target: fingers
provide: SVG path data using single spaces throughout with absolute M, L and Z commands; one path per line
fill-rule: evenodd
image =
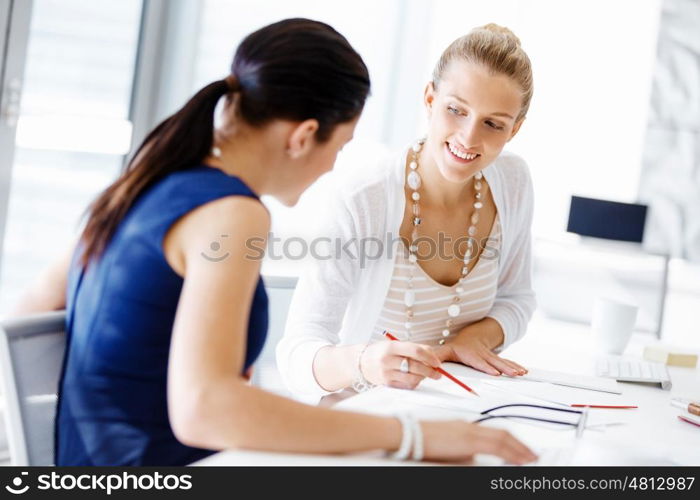
M 500 357 L 488 350 L 469 353 L 462 362 L 469 365 L 476 369 L 492 375 L 498 376 L 502 374 L 513 376 L 523 375 L 528 372 L 526 369 L 514 362 Z
M 410 343 L 386 341 L 376 343 L 367 348 L 366 354 L 362 360 L 362 367 L 365 378 L 372 383 L 388 385 L 395 377 L 395 372 L 400 373 L 401 364 L 405 359 L 408 364 L 408 371 L 414 375 L 418 375 L 421 379 L 427 377 L 438 379 L 442 376 L 431 365 L 440 366 L 440 361 L 429 347 Z
M 506 440 L 505 446 L 507 451 L 504 454 L 504 459 L 511 463 L 520 465 L 536 461 L 539 457 L 524 444 L 511 435 L 510 434 Z
M 523 375 L 527 373 L 528 371 L 526 368 L 519 364 L 514 362 L 514 361 L 499 357 L 501 360 L 513 368 L 517 373 L 517 375 Z
M 537 459 L 537 456 L 526 446 L 505 430 L 497 429 L 482 428 L 483 432 L 481 444 L 483 445 L 484 451 L 502 458 L 510 463 L 519 464 L 529 463 Z
M 501 371 L 490 364 L 487 359 L 477 354 L 471 359 L 465 360 L 465 364 L 468 364 L 474 368 L 488 374 L 492 375 L 497 376 L 501 375 Z
M 431 367 L 427 366 L 421 362 L 411 358 L 407 357 L 397 357 L 395 369 L 400 372 L 400 366 L 404 359 L 408 362 L 408 373 L 421 376 L 422 378 L 429 377 L 427 378 L 439 379 L 441 376 L 441 374 Z
M 528 447 L 523 443 L 517 439 L 511 435 L 511 439 L 508 444 L 511 445 L 517 457 L 525 461 L 520 463 L 528 463 L 537 460 L 538 458 L 537 454 L 535 453 Z
M 522 464 L 534 461 L 538 458 L 530 449 L 505 430 L 499 430 L 493 429 L 496 433 L 492 441 L 494 448 L 494 454 L 502 458 L 508 462 L 516 464 Z
M 392 378 L 388 385 L 395 388 L 414 390 L 419 384 L 425 377 L 411 373 L 402 373 L 398 371 L 392 374 Z
M 527 372 L 524 368 L 517 364 L 509 360 L 500 357 L 494 354 L 492 354 L 488 357 L 488 361 L 491 366 L 503 373 L 510 376 L 516 376 L 525 374 Z
M 440 367 L 441 361 L 431 348 L 419 344 L 408 342 L 395 342 L 394 353 L 400 356 L 412 358 L 430 367 Z
M 405 358 L 408 362 L 409 368 L 409 372 L 416 375 L 420 375 L 422 378 L 427 377 L 435 379 L 439 379 L 442 375 L 433 368 L 440 367 L 441 361 L 430 347 L 408 342 L 392 343 L 392 348 L 391 353 L 393 358 L 390 364 L 391 368 L 396 370 L 400 370 L 400 364 Z

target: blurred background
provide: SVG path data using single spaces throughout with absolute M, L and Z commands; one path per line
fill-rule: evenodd
M 475 27 L 494 21 L 515 31 L 533 64 L 536 90 L 527 119 L 518 136 L 506 147 L 528 161 L 535 186 L 534 251 L 539 314 L 588 323 L 594 298 L 599 295 L 621 297 L 641 305 L 637 328 L 687 346 L 700 345 L 700 98 L 700 2 L 693 0 L 595 0 L 562 2 L 557 0 L 356 0 L 349 2 L 299 0 L 0 0 L 1 115 L 0 134 L 0 314 L 6 314 L 30 280 L 76 240 L 86 205 L 118 175 L 129 153 L 152 127 L 182 105 L 190 95 L 204 85 L 226 75 L 237 43 L 249 32 L 285 17 L 307 17 L 327 22 L 343 33 L 366 61 L 372 78 L 372 93 L 352 143 L 341 153 L 337 168 L 350 168 L 405 146 L 424 132 L 422 93 L 440 53 L 453 40 Z M 616 241 L 568 232 L 572 195 L 647 206 L 639 241 Z M 309 222 L 323 204 L 325 177 L 306 193 L 297 207 L 289 210 L 269 199 L 277 237 L 313 238 Z M 301 264 L 295 260 L 268 260 L 263 266 L 266 275 L 295 276 Z M 594 213 L 575 214 L 595 222 Z

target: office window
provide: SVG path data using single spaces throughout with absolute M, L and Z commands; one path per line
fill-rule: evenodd
M 361 0 L 350 3 L 315 0 L 297 0 L 292 2 L 283 0 L 269 0 L 262 2 L 251 0 L 243 0 L 232 2 L 225 0 L 206 0 L 202 2 L 201 22 L 192 85 L 193 91 L 216 79 L 226 76 L 236 48 L 242 39 L 251 32 L 273 22 L 292 17 L 305 17 L 328 23 L 341 33 L 360 54 L 369 68 L 372 81 L 372 93 L 358 128 L 358 137 L 368 137 L 375 140 L 381 137 L 385 104 L 390 91 L 391 71 L 393 67 L 394 36 L 398 28 L 400 4 L 397 0 L 381 1 Z
M 270 0 L 263 2 L 248 0 L 233 2 L 222 0 L 204 0 L 200 14 L 200 26 L 192 78 L 192 93 L 212 81 L 221 78 L 227 74 L 236 48 L 242 39 L 251 32 L 273 22 L 290 17 L 305 17 L 328 23 L 344 35 L 363 58 L 368 67 L 372 83 L 372 91 L 355 134 L 355 140 L 338 157 L 339 166 L 359 161 L 367 161 L 366 155 L 384 154 L 382 140 L 386 127 L 390 126 L 391 117 L 387 116 L 394 78 L 397 31 L 400 27 L 402 2 L 395 0 L 378 2 L 370 0 L 361 0 L 350 3 L 331 2 L 316 0 Z M 313 219 L 321 202 L 326 178 L 322 179 L 306 192 L 297 207 L 289 210 L 270 198 L 265 199 L 273 214 L 273 231 L 279 238 L 304 237 L 309 236 L 309 221 Z M 273 273 L 297 275 L 298 267 L 295 262 L 266 260 L 265 269 Z
M 77 238 L 80 217 L 91 200 L 116 176 L 131 145 L 130 100 L 141 13 L 141 0 L 98 2 L 87 0 L 34 0 L 20 114 L 17 127 L 15 159 L 13 167 L 0 281 L 0 312 L 7 312 L 30 281 Z

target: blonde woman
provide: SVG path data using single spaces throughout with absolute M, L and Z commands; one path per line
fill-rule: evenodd
M 495 354 L 523 336 L 536 303 L 531 284 L 530 230 L 533 211 L 533 193 L 528 168 L 521 158 L 502 150 L 518 132 L 526 116 L 533 91 L 531 65 L 516 36 L 509 30 L 489 23 L 454 41 L 443 53 L 423 94 L 428 118 L 427 136 L 391 159 L 363 173 L 341 173 L 336 201 L 324 226 L 325 235 L 346 243 L 352 251 L 314 262 L 300 280 L 292 303 L 285 334 L 277 349 L 278 366 L 289 388 L 300 397 L 316 398 L 351 387 L 358 389 L 377 384 L 414 389 L 425 377 L 440 378 L 435 369 L 443 360 L 460 362 L 490 374 L 523 375 L 527 369 Z M 404 341 L 391 343 L 381 336 L 386 329 Z M 394 239 L 378 258 L 377 246 Z

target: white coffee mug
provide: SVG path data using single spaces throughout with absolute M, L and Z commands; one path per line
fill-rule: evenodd
M 622 354 L 628 342 L 634 328 L 638 309 L 636 305 L 605 297 L 597 297 L 594 302 L 591 326 L 597 350 L 602 353 L 611 354 Z

